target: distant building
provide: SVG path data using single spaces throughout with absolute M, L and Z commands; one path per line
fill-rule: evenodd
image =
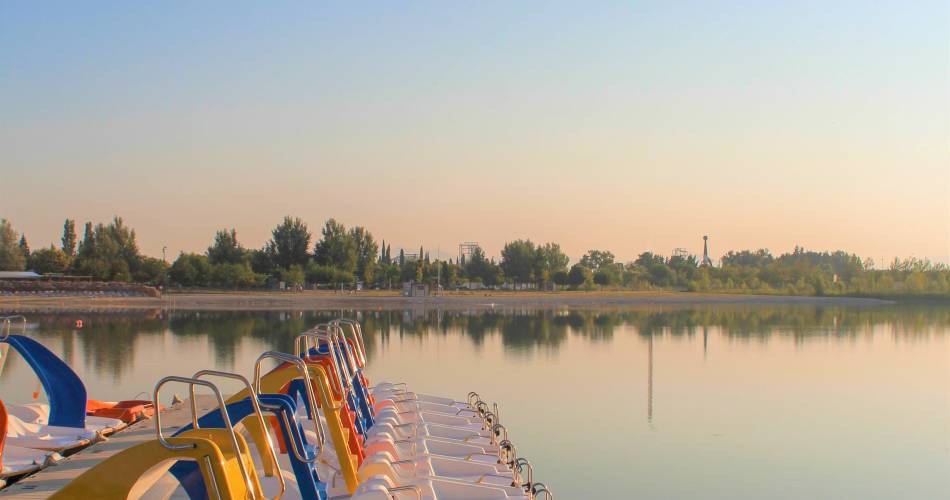
M 31 280 L 42 279 L 42 275 L 36 273 L 32 271 L 0 271 L 0 280 Z
M 430 295 L 430 289 L 429 285 L 422 283 L 418 283 L 412 280 L 403 283 L 403 288 L 402 295 L 405 297 L 425 297 Z

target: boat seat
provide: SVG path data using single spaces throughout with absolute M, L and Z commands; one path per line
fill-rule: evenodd
M 83 498 L 124 498 L 137 497 L 150 484 L 137 484 L 157 468 L 165 463 L 171 464 L 182 459 L 193 459 L 200 468 L 209 497 L 219 493 L 223 500 L 243 500 L 249 496 L 259 498 L 263 495 L 247 444 L 241 435 L 235 435 L 240 448 L 234 451 L 231 441 L 231 435 L 226 429 L 199 429 L 188 431 L 166 440 L 173 445 L 188 445 L 182 449 L 169 449 L 156 439 L 133 446 L 108 458 L 85 472 L 52 495 L 51 499 L 60 500 Z M 245 483 L 238 460 L 244 461 L 251 485 Z

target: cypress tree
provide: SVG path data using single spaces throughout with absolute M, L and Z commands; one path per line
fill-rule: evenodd
M 75 255 L 77 243 L 77 239 L 75 229 L 75 221 L 70 219 L 66 219 L 63 228 L 63 235 L 61 240 L 62 244 L 62 250 L 66 255 L 71 257 Z

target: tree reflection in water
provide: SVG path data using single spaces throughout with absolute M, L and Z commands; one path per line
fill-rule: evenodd
M 291 352 L 297 334 L 317 324 L 342 316 L 359 319 L 362 323 L 370 359 L 393 338 L 465 335 L 477 349 L 490 337 L 499 336 L 503 347 L 511 353 L 530 353 L 539 348 L 557 351 L 571 335 L 593 342 L 610 343 L 619 330 L 632 331 L 643 337 L 703 335 L 705 344 L 709 328 L 717 328 L 720 334 L 739 341 L 763 341 L 774 335 L 790 336 L 797 342 L 806 342 L 812 338 L 835 338 L 852 339 L 880 327 L 898 338 L 908 340 L 946 334 L 950 325 L 950 307 L 921 304 L 849 308 L 837 307 L 771 306 L 647 307 L 620 309 L 539 309 L 447 310 L 422 308 L 392 311 L 343 310 L 333 311 L 198 311 L 74 312 L 51 314 L 29 314 L 30 334 L 63 355 L 67 362 L 75 364 L 78 350 L 84 364 L 100 374 L 108 374 L 118 381 L 131 370 L 138 338 L 164 335 L 207 342 L 219 366 L 233 366 L 241 342 L 252 339 L 274 350 Z M 15 356 L 9 356 L 8 364 L 23 363 Z M 75 320 L 82 318 L 83 329 L 76 329 Z

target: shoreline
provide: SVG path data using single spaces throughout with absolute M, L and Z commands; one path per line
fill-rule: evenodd
M 136 310 L 232 311 L 243 310 L 268 311 L 359 309 L 392 310 L 424 308 L 491 310 L 496 307 L 509 308 L 591 308 L 604 307 L 746 305 L 868 307 L 891 305 L 894 301 L 870 298 L 727 294 L 676 292 L 498 292 L 447 293 L 441 296 L 423 297 L 402 297 L 396 293 L 371 291 L 348 294 L 320 291 L 298 292 L 204 292 L 170 293 L 160 297 L 99 297 L 77 296 L 73 297 L 13 296 L 0 296 L 0 311 L 11 313 L 23 311 L 46 312 L 85 310 L 119 311 Z

